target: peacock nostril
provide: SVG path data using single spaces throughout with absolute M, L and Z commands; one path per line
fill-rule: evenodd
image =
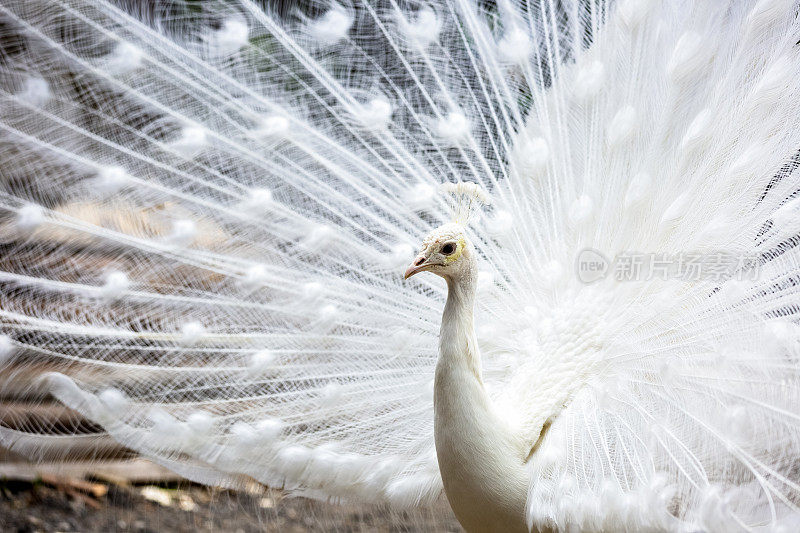
M 420 266 L 425 261 L 425 257 L 421 256 L 417 258 L 414 263 L 415 266 Z

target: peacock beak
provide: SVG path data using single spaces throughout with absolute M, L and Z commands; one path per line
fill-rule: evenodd
M 416 274 L 427 269 L 432 265 L 426 262 L 427 258 L 423 255 L 418 255 L 414 260 L 410 266 L 406 270 L 404 275 L 404 279 L 407 279 Z

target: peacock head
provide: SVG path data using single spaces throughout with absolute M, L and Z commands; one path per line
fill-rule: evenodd
M 479 206 L 488 204 L 490 200 L 487 193 L 479 184 L 470 182 L 444 183 L 441 187 L 453 216 L 453 221 L 433 230 L 423 241 L 421 250 L 405 273 L 405 279 L 423 271 L 429 271 L 446 279 L 453 279 L 472 275 L 475 267 L 475 259 L 472 246 L 467 239 L 465 227 Z
M 472 262 L 472 250 L 465 234 L 465 228 L 459 223 L 448 223 L 434 230 L 424 239 L 419 253 L 405 272 L 405 279 L 424 271 L 429 271 L 444 278 L 451 278 L 456 277 L 468 270 Z

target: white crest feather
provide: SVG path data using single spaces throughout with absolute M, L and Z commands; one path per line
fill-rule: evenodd
M 452 221 L 462 225 L 467 225 L 477 209 L 490 203 L 490 199 L 487 192 L 478 184 L 473 182 L 458 182 L 454 183 L 445 183 L 440 186 L 441 191 L 446 193 L 449 204 L 453 213 Z

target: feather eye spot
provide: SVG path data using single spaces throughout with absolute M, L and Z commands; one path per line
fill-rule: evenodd
M 291 125 L 289 118 L 279 114 L 262 116 L 255 119 L 256 126 L 246 134 L 250 138 L 258 141 L 286 139 L 289 136 Z
M 309 32 L 317 41 L 326 46 L 331 46 L 346 38 L 349 31 L 353 23 L 353 17 L 343 7 L 336 5 L 319 18 L 311 22 L 309 26 Z
M 343 386 L 336 382 L 332 382 L 325 385 L 321 390 L 319 396 L 322 405 L 329 407 L 335 407 L 344 399 L 344 390 Z
M 631 138 L 636 128 L 638 119 L 637 111 L 633 106 L 627 105 L 619 109 L 612 119 L 607 130 L 607 139 L 610 146 L 615 147 L 620 146 Z
M 452 145 L 458 145 L 468 138 L 470 134 L 471 125 L 469 120 L 463 112 L 459 111 L 451 111 L 436 120 L 434 124 L 434 134 L 441 140 Z
M 239 210 L 246 215 L 254 217 L 261 215 L 269 211 L 273 204 L 273 195 L 271 190 L 264 188 L 251 189 L 248 196 L 238 204 Z
M 188 416 L 185 422 L 192 433 L 198 436 L 207 436 L 211 433 L 215 423 L 214 417 L 210 413 L 203 411 L 195 411 Z
M 341 313 L 339 307 L 334 304 L 331 303 L 323 305 L 312 318 L 311 328 L 320 333 L 328 333 L 336 325 Z
M 274 365 L 276 361 L 276 355 L 273 351 L 266 349 L 262 349 L 250 355 L 247 365 L 248 370 L 254 374 L 261 374 L 271 369 Z
M 700 35 L 695 32 L 689 31 L 680 36 L 674 48 L 667 67 L 668 77 L 675 83 L 679 83 L 691 78 L 710 58 L 709 47 L 703 40 Z
M 318 300 L 322 297 L 324 289 L 321 283 L 311 281 L 313 282 L 308 282 L 303 285 L 300 297 L 302 301 L 307 303 L 314 302 Z
M 242 421 L 237 421 L 230 429 L 229 436 L 233 442 L 233 444 L 239 447 L 251 446 L 258 443 L 257 434 L 254 428 L 249 424 Z
M 24 231 L 32 231 L 44 223 L 46 219 L 44 208 L 37 204 L 28 204 L 18 209 L 17 211 L 16 224 L 18 228 Z
M 574 200 L 569 210 L 568 216 L 571 222 L 575 225 L 583 223 L 591 216 L 594 206 L 593 200 L 589 196 L 585 194 Z
M 577 72 L 572 89 L 572 93 L 577 101 L 585 102 L 591 99 L 600 93 L 605 81 L 605 66 L 601 61 L 595 60 L 582 66 Z
M 546 169 L 550 156 L 550 150 L 548 142 L 542 136 L 529 139 L 523 143 L 520 152 L 520 162 L 523 171 L 533 176 L 537 175 Z
M 193 243 L 196 237 L 198 232 L 196 223 L 190 219 L 181 219 L 173 221 L 171 231 L 166 239 L 168 244 L 179 247 L 186 247 Z
M 268 273 L 265 265 L 259 264 L 250 266 L 245 272 L 242 283 L 246 289 L 254 290 L 263 286 L 268 281 Z
M 413 18 L 399 15 L 399 27 L 404 36 L 411 48 L 422 52 L 437 40 L 441 29 L 441 23 L 434 10 L 429 7 L 425 6 L 417 12 Z
M 624 26 L 631 30 L 635 29 L 644 22 L 654 0 L 622 0 L 617 8 L 620 20 Z
M 101 403 L 106 409 L 118 415 L 126 409 L 128 405 L 128 400 L 124 394 L 119 389 L 111 387 L 103 390 L 98 396 Z
M 697 113 L 687 129 L 681 141 L 681 149 L 688 151 L 694 150 L 700 147 L 710 138 L 712 133 L 711 129 L 712 117 L 711 109 L 705 108 Z
M 644 172 L 640 172 L 633 176 L 630 181 L 624 199 L 624 207 L 629 208 L 636 205 L 644 199 L 650 187 L 652 179 L 651 179 L 650 175 Z
M 762 34 L 770 28 L 782 21 L 792 16 L 791 0 L 760 0 L 753 8 L 748 15 L 746 19 L 746 33 L 752 33 L 754 36 Z
M 256 424 L 256 431 L 262 439 L 268 442 L 276 440 L 281 434 L 284 428 L 284 424 L 280 419 L 274 418 L 267 418 L 262 420 Z
M 527 31 L 515 26 L 506 31 L 503 37 L 497 44 L 498 52 L 500 56 L 504 61 L 513 65 L 524 65 L 529 59 L 532 49 L 532 45 L 528 30 Z
M 31 106 L 36 107 L 42 107 L 51 99 L 52 95 L 51 88 L 47 81 L 40 77 L 29 77 L 24 82 L 21 91 L 17 93 L 17 97 Z
M 514 223 L 514 219 L 511 213 L 505 210 L 500 209 L 495 211 L 492 217 L 488 220 L 487 229 L 492 236 L 496 238 L 506 235 L 512 230 Z
M 124 272 L 116 271 L 111 271 L 106 274 L 104 283 L 101 289 L 102 296 L 109 299 L 119 299 L 130 287 L 130 281 L 128 277 Z
M 169 146 L 176 154 L 186 159 L 192 159 L 198 155 L 208 144 L 208 132 L 204 127 L 197 125 L 191 125 L 183 128 L 178 139 L 172 142 Z
M 411 188 L 405 195 L 405 202 L 412 211 L 422 211 L 432 207 L 436 198 L 436 188 L 426 183 L 418 183 Z
M 108 73 L 112 75 L 117 75 L 126 74 L 138 69 L 142 66 L 144 54 L 141 49 L 128 42 L 122 41 L 117 44 L 114 49 L 108 56 L 105 62 L 105 68 Z
M 181 327 L 179 341 L 181 345 L 188 347 L 194 346 L 200 342 L 206 334 L 206 329 L 199 321 L 189 321 Z
M 320 251 L 332 243 L 336 234 L 335 230 L 328 224 L 322 223 L 313 225 L 311 229 L 305 237 L 304 236 L 300 242 L 300 247 L 307 251 Z
M 102 195 L 110 195 L 115 194 L 131 183 L 131 177 L 123 167 L 119 166 L 109 166 L 98 169 L 96 176 L 92 183 L 93 189 L 97 191 Z
M 381 259 L 384 264 L 391 269 L 404 268 L 414 256 L 414 249 L 409 243 L 399 243 L 392 247 L 390 254 L 381 254 Z
M 242 48 L 247 45 L 249 37 L 249 28 L 247 22 L 238 18 L 230 18 L 222 22 L 219 28 L 211 31 L 206 39 L 208 55 L 212 57 L 222 57 L 229 56 L 237 52 Z
M 278 457 L 285 475 L 290 479 L 297 481 L 310 462 L 312 455 L 311 451 L 308 447 L 300 445 L 292 445 L 281 449 L 278 453 Z
M 556 260 L 551 260 L 544 265 L 541 270 L 541 275 L 544 281 L 548 284 L 554 284 L 562 278 L 564 271 L 564 269 L 560 262 Z
M 380 130 L 386 128 L 390 122 L 393 112 L 393 108 L 390 102 L 384 97 L 376 97 L 363 104 L 355 106 L 351 112 L 360 125 L 368 130 Z

